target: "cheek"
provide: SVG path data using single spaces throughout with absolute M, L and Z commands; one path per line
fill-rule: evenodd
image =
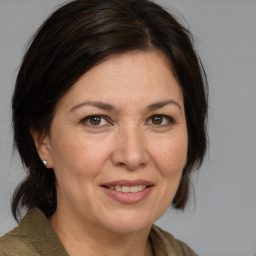
M 70 176 L 73 178 L 81 178 L 85 176 L 93 176 L 97 175 L 101 168 L 104 162 L 107 155 L 106 148 L 102 144 L 102 140 L 87 138 L 80 134 L 74 135 L 71 137 L 60 133 L 56 136 L 52 150 L 53 156 L 53 167 L 56 173 L 61 172 L 61 175 Z
M 170 139 L 166 139 L 162 141 L 158 145 L 155 149 L 154 152 L 155 163 L 160 171 L 162 176 L 175 176 L 180 177 L 187 160 L 187 146 L 188 148 L 187 135 L 179 137 Z

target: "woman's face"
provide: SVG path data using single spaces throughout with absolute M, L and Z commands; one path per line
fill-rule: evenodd
M 149 226 L 161 216 L 172 202 L 179 184 L 182 172 L 186 162 L 188 139 L 182 92 L 173 75 L 166 57 L 161 52 L 155 51 L 146 52 L 140 51 L 135 51 L 115 56 L 93 68 L 82 77 L 62 99 L 57 105 L 49 135 L 45 137 L 39 151 L 41 158 L 48 161 L 47 167 L 54 169 L 57 181 L 57 213 L 60 209 L 69 219 L 80 221 L 81 225 L 94 226 L 117 232 L 134 232 Z

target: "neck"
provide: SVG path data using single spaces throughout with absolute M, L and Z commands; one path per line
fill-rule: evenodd
M 151 226 L 135 232 L 125 233 L 120 233 L 108 230 L 92 223 L 81 221 L 77 218 L 70 219 L 62 212 L 57 210 L 53 216 L 49 219 L 52 226 L 60 240 L 70 256 L 90 255 L 101 256 L 113 256 L 117 255 L 118 256 L 122 255 L 127 256 L 153 256 L 153 252 L 149 238 L 148 238 Z

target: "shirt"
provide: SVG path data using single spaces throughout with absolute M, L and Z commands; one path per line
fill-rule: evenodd
M 26 216 L 21 220 L 18 226 L 0 238 L 0 256 L 69 256 L 67 252 L 57 236 L 45 215 L 37 207 L 28 212 Z M 197 256 L 187 245 L 173 237 L 172 235 L 156 226 L 157 225 L 152 225 L 152 227 L 149 236 L 155 256 Z

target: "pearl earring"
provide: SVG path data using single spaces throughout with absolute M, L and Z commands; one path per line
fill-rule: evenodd
M 42 160 L 43 164 L 46 166 L 47 165 L 47 161 L 46 160 Z

